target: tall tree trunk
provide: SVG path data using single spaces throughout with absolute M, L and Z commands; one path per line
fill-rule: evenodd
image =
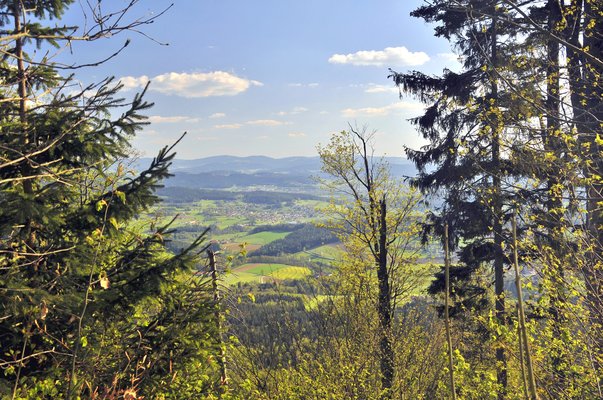
M 545 278 L 550 281 L 551 288 L 549 313 L 552 319 L 552 328 L 554 337 L 560 339 L 564 337 L 562 333 L 566 324 L 565 312 L 561 308 L 566 301 L 564 277 L 564 251 L 562 247 L 563 238 L 561 234 L 563 223 L 563 216 L 560 212 L 563 208 L 561 183 L 565 180 L 560 174 L 563 156 L 561 147 L 560 128 L 560 67 L 559 63 L 560 51 L 559 41 L 549 35 L 547 41 L 546 78 L 546 98 L 545 102 L 546 118 L 546 129 L 543 133 L 543 140 L 545 152 L 554 155 L 553 164 L 546 169 L 547 193 L 546 213 L 543 219 L 543 224 L 547 230 L 547 251 L 545 255 L 545 260 L 548 270 Z M 559 395 L 563 392 L 566 385 L 566 367 L 562 367 L 566 361 L 565 345 L 556 345 L 551 350 L 551 360 L 555 377 L 551 385 L 551 390 Z M 559 0 L 548 0 L 547 7 L 547 31 L 557 34 L 562 15 Z
M 27 119 L 27 73 L 25 65 L 25 55 L 23 49 L 23 38 L 18 37 L 15 42 L 14 56 L 17 62 L 17 71 L 19 103 L 19 119 L 21 130 L 21 139 L 25 155 L 31 151 Z M 21 0 L 14 0 L 12 6 L 12 10 L 14 22 L 14 34 L 19 35 L 23 30 L 21 18 L 23 18 L 23 6 Z M 28 247 L 33 248 L 35 244 L 35 234 L 32 228 L 32 221 L 30 217 L 24 222 L 24 226 L 22 232 Z M 34 191 L 33 184 L 31 179 L 24 179 L 22 185 L 23 193 L 30 197 L 27 201 L 32 201 Z M 33 175 L 33 171 L 26 160 L 21 169 L 21 175 L 25 177 Z M 37 271 L 37 263 L 33 263 L 33 269 Z
M 603 20 L 600 16 L 602 5 L 594 0 L 572 0 L 566 13 L 568 22 L 565 38 L 573 46 L 566 46 L 568 62 L 568 71 L 573 118 L 580 146 L 578 152 L 584 176 L 587 180 L 585 190 L 587 198 L 586 203 L 586 231 L 589 241 L 589 247 L 582 271 L 585 280 L 587 305 L 589 310 L 594 353 L 603 352 L 603 266 L 603 215 L 599 204 L 603 198 L 603 184 L 600 177 L 603 176 L 603 158 L 601 154 L 603 150 L 596 139 L 602 136 L 600 123 L 603 119 L 603 89 L 602 68 L 574 48 L 581 49 L 600 60 L 603 56 Z M 597 376 L 603 376 L 603 366 L 600 361 L 594 360 Z M 583 46 L 579 41 L 583 37 Z
M 518 252 L 517 248 L 518 244 L 517 237 L 517 227 L 516 222 L 517 216 L 515 211 L 512 218 L 512 235 L 513 257 L 513 261 L 515 276 L 515 282 L 517 293 L 518 310 L 520 334 L 520 341 L 523 345 L 523 348 L 520 348 L 520 352 L 525 355 L 527 370 L 527 380 L 529 384 L 529 396 L 530 400 L 538 400 L 538 396 L 536 387 L 536 383 L 531 355 L 528 335 L 526 327 L 526 322 L 521 282 L 519 269 Z
M 490 75 L 491 87 L 491 92 L 490 96 L 491 102 L 488 106 L 489 123 L 492 131 L 492 149 L 491 153 L 492 169 L 492 191 L 493 195 L 492 208 L 492 216 L 493 238 L 495 251 L 494 258 L 495 298 L 495 313 L 498 324 L 505 324 L 504 273 L 503 230 L 503 210 L 502 197 L 500 148 L 501 144 L 501 134 L 503 127 L 499 112 L 498 86 L 496 72 L 494 71 Z M 505 398 L 507 385 L 507 362 L 504 348 L 500 346 L 496 348 L 497 374 L 497 382 L 501 387 L 499 399 Z M 497 43 L 498 29 L 496 16 L 494 16 L 491 25 L 491 62 L 493 71 L 498 67 L 498 52 Z
M 450 275 L 449 228 L 448 223 L 446 223 L 444 227 L 444 239 L 445 261 L 445 324 L 447 341 L 448 351 L 448 364 L 451 396 L 452 400 L 456 400 L 456 391 L 454 375 L 453 350 L 452 345 L 449 309 L 450 285 Z
M 209 265 L 209 270 L 211 277 L 214 306 L 215 308 L 214 314 L 216 329 L 217 330 L 215 339 L 219 349 L 218 364 L 220 372 L 220 384 L 217 391 L 218 398 L 221 399 L 227 391 L 228 379 L 226 365 L 226 351 L 222 336 L 222 318 L 220 310 L 221 306 L 221 298 L 218 283 L 218 276 L 215 253 L 210 248 L 206 252 L 208 257 Z
M 586 83 L 585 92 L 587 108 L 587 120 L 586 140 L 588 145 L 585 149 L 585 155 L 589 164 L 584 174 L 589 181 L 587 191 L 587 211 L 588 215 L 587 226 L 592 246 L 585 276 L 592 323 L 592 329 L 595 334 L 595 353 L 601 354 L 603 350 L 603 208 L 603 147 L 599 141 L 603 134 L 601 122 L 603 118 L 603 68 L 594 63 L 586 61 L 583 69 L 584 79 Z M 601 15 L 603 8 L 601 1 L 587 0 L 583 3 L 585 19 L 584 46 L 590 54 L 599 60 L 603 59 L 603 19 Z M 599 378 L 603 376 L 603 366 L 599 358 L 596 366 Z
M 391 341 L 392 335 L 392 320 L 391 295 L 387 257 L 387 213 L 385 196 L 379 201 L 379 234 L 378 238 L 379 244 L 378 261 L 378 269 L 377 273 L 379 290 L 378 301 L 378 312 L 380 327 L 380 364 L 383 395 L 382 399 L 391 399 L 391 389 L 393 384 L 395 368 L 394 363 L 394 355 Z

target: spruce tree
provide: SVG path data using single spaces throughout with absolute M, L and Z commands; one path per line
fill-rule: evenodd
M 401 91 L 415 95 L 430 106 L 424 115 L 414 120 L 419 130 L 430 143 L 420 151 L 408 151 L 422 173 L 414 183 L 426 191 L 442 191 L 445 200 L 442 215 L 434 216 L 432 227 L 436 231 L 449 221 L 453 233 L 462 238 L 459 259 L 463 265 L 453 269 L 458 277 L 456 294 L 474 298 L 476 286 L 460 284 L 461 278 L 474 276 L 476 266 L 487 262 L 494 266 L 497 287 L 499 266 L 508 262 L 502 245 L 507 242 L 508 208 L 518 209 L 521 224 L 518 233 L 523 236 L 519 260 L 539 274 L 537 302 L 529 313 L 531 317 L 545 318 L 533 339 L 541 341 L 540 379 L 548 381 L 548 395 L 567 398 L 583 398 L 595 395 L 601 368 L 601 256 L 601 102 L 602 38 L 600 1 L 564 1 L 521 1 L 435 1 L 417 9 L 413 14 L 430 22 L 437 22 L 436 35 L 449 39 L 462 57 L 463 73 L 445 72 L 442 77 L 430 77 L 420 73 L 392 74 Z M 488 212 L 491 216 L 487 227 L 493 237 L 469 229 L 475 221 L 488 220 Z M 475 247 L 479 234 L 490 247 Z M 486 137 L 472 134 L 486 128 L 492 133 Z M 431 290 L 441 290 L 442 284 L 437 280 Z M 498 136 L 492 126 L 500 127 Z
M 503 246 L 509 235 L 504 223 L 508 220 L 516 170 L 508 155 L 506 135 L 509 130 L 507 122 L 520 112 L 520 105 L 509 101 L 510 94 L 502 89 L 500 83 L 505 77 L 509 68 L 507 60 L 514 49 L 508 38 L 517 34 L 506 25 L 500 22 L 500 17 L 505 14 L 504 1 L 466 1 L 460 2 L 436 1 L 415 10 L 411 15 L 438 23 L 435 34 L 451 41 L 457 49 L 463 64 L 463 71 L 458 73 L 446 69 L 441 77 L 432 77 L 419 72 L 399 73 L 393 72 L 391 77 L 403 93 L 411 94 L 428 105 L 424 114 L 412 120 L 421 135 L 430 142 L 421 150 L 407 149 L 407 154 L 417 167 L 420 173 L 412 183 L 425 192 L 436 194 L 445 198 L 439 215 L 433 214 L 429 230 L 442 237 L 444 224 L 449 225 L 451 249 L 457 249 L 462 266 L 451 269 L 452 282 L 460 282 L 475 278 L 485 266 L 491 266 L 494 277 L 494 305 L 497 324 L 507 324 L 504 287 L 504 271 L 509 262 Z M 456 292 L 468 295 L 459 307 L 471 306 L 483 308 L 486 304 L 485 290 L 466 284 Z M 497 380 L 500 386 L 500 397 L 504 396 L 507 385 L 506 355 L 502 346 L 498 345 L 496 349 Z M 433 289 L 444 286 L 438 281 Z
M 99 25 L 78 37 L 76 28 L 59 25 L 60 19 L 72 0 L 0 1 L 2 33 L 0 128 L 0 349 L 0 397 L 25 398 L 69 398 L 133 394 L 138 390 L 157 395 L 157 389 L 183 383 L 174 377 L 165 381 L 165 377 L 195 363 L 212 352 L 210 335 L 214 324 L 207 317 L 212 306 L 208 291 L 193 280 L 191 272 L 199 263 L 199 254 L 203 249 L 203 235 L 177 254 L 169 253 L 165 247 L 173 230 L 168 223 L 158 227 L 137 227 L 133 219 L 140 216 L 159 200 L 154 191 L 169 174 L 168 168 L 175 154 L 172 147 L 162 149 L 150 165 L 137 175 L 128 170 L 129 141 L 146 123 L 143 114 L 151 105 L 143 100 L 143 93 L 128 101 L 119 97 L 120 84 L 109 78 L 77 92 L 73 76 L 62 77 L 57 65 L 28 51 L 34 45 L 46 49 L 79 39 L 92 40 L 107 37 L 106 25 L 122 30 L 129 26 L 107 24 L 108 20 L 99 15 L 94 16 Z M 211 387 L 211 379 L 201 378 L 207 371 L 197 365 L 198 374 L 189 375 L 193 395 Z M 120 22 L 132 4 L 112 16 Z

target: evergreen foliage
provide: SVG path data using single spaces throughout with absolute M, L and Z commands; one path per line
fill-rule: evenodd
M 146 124 L 143 113 L 152 105 L 143 100 L 144 92 L 127 101 L 119 97 L 120 84 L 109 79 L 76 91 L 73 76 L 61 77 L 56 65 L 46 59 L 36 60 L 27 50 L 32 46 L 57 46 L 74 39 L 75 28 L 49 24 L 59 20 L 72 0 L 0 2 L 3 48 L 0 70 L 2 78 L 0 116 L 0 362 L 0 398 L 63 398 L 135 396 L 138 391 L 153 397 L 173 392 L 183 399 L 181 386 L 194 396 L 209 392 L 214 386 L 210 364 L 197 365 L 214 352 L 213 323 L 206 317 L 214 306 L 204 283 L 190 277 L 200 261 L 205 231 L 188 247 L 173 255 L 164 248 L 173 230 L 167 226 L 135 226 L 134 219 L 159 201 L 154 192 L 169 175 L 168 168 L 174 156 L 173 147 L 162 149 L 148 167 L 138 174 L 128 171 L 124 161 L 129 154 L 129 139 Z M 84 34 L 87 41 L 105 36 L 102 25 Z M 127 9 L 112 15 L 121 18 Z
M 595 397 L 600 365 L 597 361 L 586 367 L 586 343 L 601 343 L 601 335 L 583 335 L 581 326 L 588 325 L 587 332 L 600 332 L 600 302 L 593 293 L 600 293 L 600 247 L 600 211 L 593 203 L 601 194 L 598 184 L 600 149 L 592 140 L 597 136 L 594 121 L 600 121 L 601 98 L 595 99 L 600 87 L 601 9 L 598 1 L 444 1 L 429 2 L 411 14 L 437 24 L 435 34 L 452 41 L 464 66 L 461 72 L 445 71 L 441 77 L 427 76 L 419 72 L 391 74 L 402 93 L 412 94 L 428 105 L 425 113 L 412 121 L 429 143 L 424 149 L 406 151 L 421 171 L 414 184 L 425 192 L 442 192 L 446 199 L 439 214 L 433 216 L 425 231 L 441 237 L 445 223 L 450 225 L 452 234 L 451 247 L 458 246 L 458 266 L 451 269 L 454 300 L 453 315 L 463 311 L 489 333 L 480 340 L 504 336 L 512 317 L 504 303 L 503 266 L 510 264 L 510 215 L 514 209 L 520 214 L 519 259 L 523 266 L 539 274 L 535 309 L 530 315 L 538 317 L 541 330 L 535 336 L 548 343 L 539 355 L 549 352 L 535 373 L 547 376 L 550 388 L 540 388 L 540 395 L 555 398 Z M 480 307 L 489 306 L 488 297 L 478 301 L 478 294 L 488 295 L 478 274 L 486 265 L 494 268 L 496 323 L 478 316 Z M 513 371 L 505 366 L 504 344 L 508 338 L 493 342 L 497 348 L 498 399 L 513 395 L 508 380 Z M 429 290 L 435 294 L 443 289 L 441 272 Z M 583 370 L 582 380 L 568 371 L 576 368 Z M 585 90 L 584 84 L 593 86 L 594 90 Z M 588 104 L 593 107 L 592 112 L 583 108 Z

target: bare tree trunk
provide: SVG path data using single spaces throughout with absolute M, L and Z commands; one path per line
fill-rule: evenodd
M 545 104 L 546 114 L 546 128 L 543 139 L 545 151 L 554 155 L 554 164 L 547 169 L 547 191 L 548 195 L 544 220 L 544 224 L 547 228 L 548 242 L 551 253 L 544 256 L 557 259 L 545 261 L 550 269 L 548 276 L 552 284 L 551 293 L 551 305 L 548 309 L 552 319 L 552 326 L 554 337 L 563 338 L 562 332 L 567 321 L 563 311 L 559 309 L 566 300 L 564 278 L 563 251 L 560 247 L 560 243 L 563 239 L 559 233 L 563 221 L 558 211 L 563 207 L 559 185 L 563 179 L 557 170 L 563 156 L 560 143 L 560 67 L 559 63 L 560 51 L 560 44 L 553 37 L 547 38 L 546 85 L 547 96 Z M 566 372 L 564 367 L 566 356 L 563 348 L 554 348 L 551 354 L 551 360 L 555 377 L 551 385 L 553 391 L 561 393 L 566 385 Z M 561 20 L 561 11 L 558 0 L 548 0 L 547 9 L 548 14 L 547 25 L 548 32 L 556 32 L 558 24 Z
M 538 397 L 536 389 L 536 383 L 534 373 L 528 337 L 526 327 L 522 290 L 519 269 L 517 246 L 516 220 L 516 216 L 514 213 L 512 221 L 513 247 L 513 262 L 514 266 L 516 290 L 517 290 L 519 317 L 519 323 L 521 334 L 521 339 L 523 343 L 523 347 L 522 351 L 525 353 L 525 357 L 527 369 L 527 379 L 529 386 L 530 400 L 538 400 Z
M 220 294 L 218 286 L 218 280 L 215 255 L 213 251 L 208 249 L 207 252 L 209 263 L 212 284 L 214 305 L 215 309 L 214 314 L 216 327 L 217 331 L 216 338 L 217 345 L 219 346 L 219 355 L 218 362 L 220 370 L 220 386 L 218 392 L 218 398 L 222 398 L 222 395 L 226 392 L 228 383 L 226 365 L 226 352 L 222 337 L 222 324 L 220 312 Z
M 450 283 L 450 269 L 449 246 L 449 241 L 448 224 L 446 223 L 444 227 L 445 262 L 445 324 L 448 348 L 449 374 L 451 396 L 453 400 L 456 400 L 456 392 L 454 376 L 453 354 L 451 334 L 450 324 L 449 307 Z
M 568 17 L 567 40 L 571 45 L 566 47 L 573 119 L 578 135 L 578 141 L 581 146 L 579 150 L 584 175 L 587 181 L 585 191 L 587 196 L 586 205 L 586 232 L 588 236 L 588 253 L 582 269 L 585 281 L 587 305 L 589 309 L 593 351 L 597 353 L 603 351 L 603 268 L 603 213 L 599 204 L 603 198 L 603 183 L 600 178 L 603 174 L 603 163 L 602 150 L 596 139 L 601 133 L 600 123 L 603 119 L 603 84 L 602 79 L 603 71 L 598 64 L 592 63 L 578 51 L 572 48 L 584 48 L 595 58 L 600 60 L 603 55 L 603 21 L 600 16 L 602 6 L 600 2 L 577 0 L 572 0 L 570 6 L 572 10 Z M 603 364 L 595 359 L 594 367 L 598 376 L 603 376 Z M 583 45 L 579 42 L 581 35 L 585 38 Z M 598 381 L 603 384 L 603 377 Z
M 384 393 L 382 399 L 390 399 L 394 376 L 395 369 L 394 362 L 394 357 L 391 340 L 392 334 L 392 320 L 391 295 L 387 257 L 387 226 L 386 221 L 387 213 L 385 197 L 379 202 L 380 215 L 379 220 L 379 240 L 378 265 L 378 283 L 379 287 L 378 304 L 378 311 L 380 326 L 380 358 L 380 362 L 382 386 Z
M 504 256 L 502 248 L 503 238 L 503 220 L 500 166 L 500 135 L 502 128 L 500 118 L 496 110 L 493 112 L 488 111 L 491 115 L 490 125 L 492 130 L 492 189 L 493 193 L 492 208 L 492 217 L 493 237 L 495 252 L 494 258 L 495 298 L 495 312 L 497 323 L 505 325 L 504 273 Z M 498 346 L 496 350 L 497 372 L 497 383 L 502 387 L 498 397 L 500 399 L 504 399 L 506 394 L 507 384 L 507 362 L 505 352 L 503 346 Z M 491 27 L 492 42 L 491 53 L 491 60 L 495 69 L 498 65 L 497 32 L 497 17 L 493 16 Z M 494 104 L 490 106 L 496 109 L 498 106 L 498 87 L 497 78 L 494 74 L 491 78 L 491 91 L 490 98 Z

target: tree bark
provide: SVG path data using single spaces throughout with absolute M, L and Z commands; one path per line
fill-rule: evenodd
M 491 103 L 487 106 L 492 108 L 487 111 L 490 116 L 490 124 L 492 131 L 492 150 L 491 154 L 492 168 L 492 218 L 493 238 L 495 251 L 494 258 L 495 298 L 495 314 L 498 324 L 505 324 L 504 273 L 503 230 L 502 192 L 501 188 L 500 133 L 503 129 L 499 113 L 497 73 L 493 72 L 491 76 Z M 505 399 L 507 385 L 507 361 L 503 346 L 498 346 L 496 350 L 497 372 L 497 382 L 501 387 L 498 399 Z M 492 43 L 491 48 L 491 61 L 493 70 L 498 67 L 497 30 L 497 18 L 493 15 L 491 26 Z
M 382 399 L 390 399 L 394 376 L 395 371 L 393 350 L 391 341 L 392 333 L 392 320 L 391 297 L 390 283 L 387 259 L 387 213 L 385 196 L 379 201 L 379 231 L 378 271 L 377 271 L 379 291 L 378 300 L 378 312 L 380 327 L 380 358 L 381 377 L 383 394 Z

